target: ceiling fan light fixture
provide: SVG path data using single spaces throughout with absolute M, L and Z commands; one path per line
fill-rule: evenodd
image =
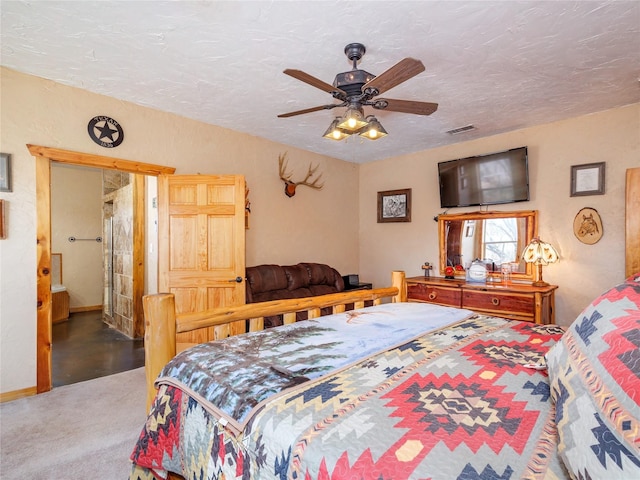
M 333 140 L 339 141 L 344 139 L 350 136 L 350 133 L 346 132 L 338 126 L 339 122 L 341 121 L 341 117 L 336 117 L 332 122 L 328 128 L 323 135 L 323 137 Z
M 352 70 L 337 74 L 332 85 L 302 71 L 294 69 L 285 69 L 283 73 L 328 93 L 341 103 L 326 104 L 278 115 L 278 118 L 286 118 L 339 107 L 348 107 L 343 117 L 336 117 L 322 136 L 332 140 L 340 141 L 357 134 L 370 140 L 376 140 L 387 135 L 387 131 L 373 115 L 365 116 L 363 108 L 365 106 L 379 110 L 420 115 L 430 115 L 437 110 L 439 104 L 418 101 L 376 98 L 379 95 L 414 77 L 424 71 L 425 67 L 420 60 L 409 57 L 403 59 L 377 76 L 358 68 L 358 63 L 366 52 L 365 46 L 360 43 L 351 43 L 346 46 L 344 51 L 347 57 L 352 63 Z
M 371 115 L 366 118 L 368 125 L 358 134 L 361 136 L 366 138 L 370 140 L 376 140 L 381 138 L 387 135 L 387 132 L 375 116 Z
M 350 106 L 345 113 L 340 122 L 337 126 L 341 129 L 351 133 L 355 133 L 368 125 L 368 122 L 364 119 L 364 114 L 361 108 Z

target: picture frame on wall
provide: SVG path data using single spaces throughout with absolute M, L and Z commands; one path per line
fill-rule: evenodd
M 0 239 L 5 239 L 7 235 L 6 236 L 7 232 L 5 226 L 5 201 L 0 199 Z
M 12 192 L 11 177 L 11 158 L 9 154 L 4 153 L 0 153 L 0 191 L 5 192 Z
M 605 193 L 605 162 L 598 162 L 571 166 L 571 197 L 578 196 L 601 195 Z
M 465 228 L 465 237 L 470 238 L 474 236 L 475 230 L 475 226 L 473 223 L 465 222 L 467 224 Z
M 411 222 L 411 189 L 401 189 L 397 190 L 391 190 L 378 192 L 377 209 L 378 213 L 377 218 L 378 223 L 407 222 Z

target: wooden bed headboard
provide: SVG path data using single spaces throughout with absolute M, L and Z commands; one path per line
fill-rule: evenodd
M 162 368 L 182 349 L 176 342 L 176 334 L 211 326 L 226 326 L 217 330 L 217 338 L 223 338 L 228 336 L 246 332 L 246 325 L 249 324 L 249 331 L 264 330 L 264 317 L 283 314 L 285 324 L 294 323 L 296 319 L 296 313 L 306 311 L 309 319 L 320 317 L 322 308 L 331 307 L 333 313 L 344 312 L 347 305 L 353 304 L 354 309 L 364 308 L 366 302 L 371 302 L 375 305 L 382 303 L 382 299 L 389 298 L 394 302 L 407 302 L 406 277 L 404 271 L 393 271 L 392 276 L 392 287 L 368 290 L 355 290 L 319 296 L 265 302 L 223 307 L 201 312 L 184 314 L 175 314 L 175 296 L 169 292 L 143 296 L 143 305 L 145 320 L 145 366 L 147 386 L 147 407 L 149 411 L 156 392 L 154 383 Z

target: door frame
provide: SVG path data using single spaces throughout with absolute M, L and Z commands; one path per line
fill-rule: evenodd
M 142 175 L 157 176 L 163 174 L 174 174 L 175 167 L 170 167 L 60 149 L 27 144 L 28 151 L 35 157 L 36 175 L 36 220 L 37 268 L 36 272 L 37 284 L 37 356 L 36 360 L 37 374 L 36 393 L 42 393 L 52 389 L 51 347 L 52 339 L 51 278 L 51 164 L 53 162 L 120 171 L 137 174 L 133 192 L 137 189 L 139 194 L 134 194 L 134 209 L 140 209 L 144 214 L 144 195 L 140 195 L 139 192 L 144 192 Z M 144 265 L 142 261 L 139 265 L 134 266 L 134 301 L 133 310 L 134 322 L 142 312 L 141 298 L 144 291 Z M 141 224 L 134 226 L 134 231 L 144 232 L 144 216 L 137 215 Z M 144 248 L 144 236 L 134 239 L 134 246 Z

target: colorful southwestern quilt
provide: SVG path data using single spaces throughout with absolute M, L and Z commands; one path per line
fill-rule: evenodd
M 556 421 L 559 439 L 558 449 L 560 457 L 574 479 L 597 479 L 640 480 L 640 275 L 631 277 L 625 282 L 612 288 L 593 301 L 577 318 L 547 355 L 552 398 L 556 407 Z
M 266 351 L 275 345 L 267 337 L 278 334 L 278 353 L 269 361 L 278 360 L 275 370 L 267 363 L 244 373 L 244 363 L 257 364 L 259 355 L 242 361 L 238 348 L 231 350 L 236 363 L 226 369 L 225 375 L 242 377 L 242 391 L 249 392 L 249 400 L 237 400 L 236 387 L 214 388 L 200 375 L 187 374 L 181 380 L 161 378 L 159 392 L 131 458 L 134 463 L 130 479 L 166 478 L 168 472 L 176 472 L 188 479 L 255 479 L 346 480 L 567 478 L 556 452 L 557 435 L 546 370 L 535 368 L 562 334 L 564 329 L 465 313 L 463 319 L 451 324 L 452 318 L 401 341 L 389 333 L 377 333 L 387 346 L 368 348 L 369 339 L 357 347 L 358 336 L 334 338 L 331 342 L 318 341 L 325 333 L 314 332 L 315 346 L 305 356 L 280 345 L 279 341 L 305 349 L 304 335 L 289 340 L 270 329 L 260 337 Z M 268 381 L 273 394 L 263 397 L 260 387 L 266 379 L 255 373 L 266 368 L 287 381 Z M 342 323 L 369 327 L 378 320 L 366 321 L 367 314 L 341 315 Z M 332 342 L 353 342 L 332 359 Z M 249 335 L 225 339 L 239 348 Z M 368 354 L 357 359 L 351 353 L 360 348 Z M 204 391 L 218 398 L 216 405 L 202 395 Z M 457 312 L 461 310 L 430 306 L 434 310 Z M 325 326 L 326 317 L 311 322 Z M 164 372 L 180 368 L 170 364 Z M 401 331 L 412 329 L 402 324 Z

